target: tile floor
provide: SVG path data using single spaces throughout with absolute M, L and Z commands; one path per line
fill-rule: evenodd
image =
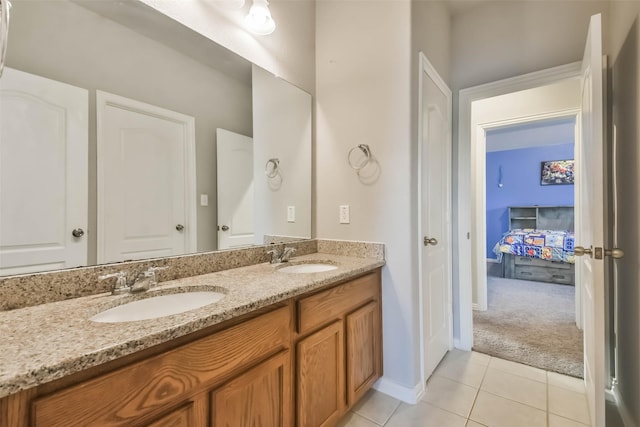
M 408 405 L 374 390 L 370 391 L 356 407 L 341 420 L 339 427 L 505 427 L 583 427 L 589 425 L 588 408 L 582 380 L 542 370 L 478 353 L 453 350 L 442 361 L 428 382 L 425 395 L 417 405 Z

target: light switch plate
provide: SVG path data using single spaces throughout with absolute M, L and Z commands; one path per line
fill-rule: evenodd
M 200 197 L 200 205 L 203 206 L 208 206 L 208 194 L 201 194 Z
M 349 224 L 350 222 L 350 209 L 349 205 L 340 205 L 339 208 L 339 223 L 344 224 Z
M 291 223 L 295 222 L 295 206 L 288 206 L 287 209 L 287 220 L 290 224 Z

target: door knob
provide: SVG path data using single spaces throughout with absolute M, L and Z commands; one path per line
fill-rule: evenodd
M 619 259 L 624 257 L 624 251 L 618 248 L 608 249 L 603 249 L 599 247 L 592 249 L 593 248 L 586 249 L 580 246 L 576 246 L 574 249 L 574 255 L 579 256 L 588 255 L 593 258 L 595 253 L 595 259 L 603 259 L 603 251 L 605 256 L 609 256 L 615 259 Z
M 604 252 L 605 256 L 609 256 L 615 259 L 619 259 L 624 257 L 624 251 L 618 248 L 614 248 L 612 249 L 605 249 Z
M 77 238 L 83 237 L 85 233 L 83 229 L 81 228 L 77 228 L 72 231 L 72 235 Z
M 437 239 L 433 238 L 429 238 L 425 236 L 423 240 L 423 242 L 424 246 L 433 245 L 437 245 L 438 243 Z
M 221 226 L 221 230 L 224 231 L 228 231 L 229 229 L 230 228 L 226 225 L 222 225 L 224 226 Z
M 591 248 L 585 249 L 584 247 L 580 246 L 575 246 L 574 249 L 574 255 L 577 256 L 581 256 L 588 255 L 591 257 L 593 256 L 593 252 Z
M 184 230 L 184 226 L 182 224 L 178 224 L 177 226 L 176 224 L 176 230 L 180 231 Z

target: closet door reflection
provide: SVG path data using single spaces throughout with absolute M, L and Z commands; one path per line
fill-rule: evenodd
M 87 265 L 87 240 L 84 234 L 87 229 L 88 91 L 84 89 L 6 67 L 0 83 L 0 192 L 2 199 L 0 206 L 0 276 Z

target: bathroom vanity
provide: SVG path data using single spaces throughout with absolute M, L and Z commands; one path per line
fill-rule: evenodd
M 113 299 L 122 298 L 103 294 L 0 313 L 0 325 L 12 315 L 41 328 L 42 343 L 24 342 L 26 365 L 38 366 L 37 373 L 19 361 L 8 362 L 9 375 L 12 368 L 16 371 L 13 380 L 0 377 L 0 390 L 6 396 L 0 399 L 0 425 L 5 426 L 246 426 L 332 426 L 355 404 L 382 374 L 381 291 L 381 260 L 340 256 L 319 253 L 297 258 L 295 263 L 304 264 L 319 261 L 335 264 L 338 268 L 327 272 L 300 274 L 278 272 L 282 265 L 261 264 L 167 282 L 160 287 L 164 289 L 205 286 L 226 289 L 227 295 L 220 302 L 189 312 L 158 319 L 112 324 L 99 324 L 85 320 L 92 314 L 114 304 Z M 66 358 L 64 346 L 57 348 L 63 341 L 71 350 Z M 7 394 L 11 387 L 18 388 L 18 392 Z M 20 337 L 12 337 L 14 347 Z M 49 320 L 37 318 L 46 314 Z M 72 342 L 79 339 L 92 341 Z

